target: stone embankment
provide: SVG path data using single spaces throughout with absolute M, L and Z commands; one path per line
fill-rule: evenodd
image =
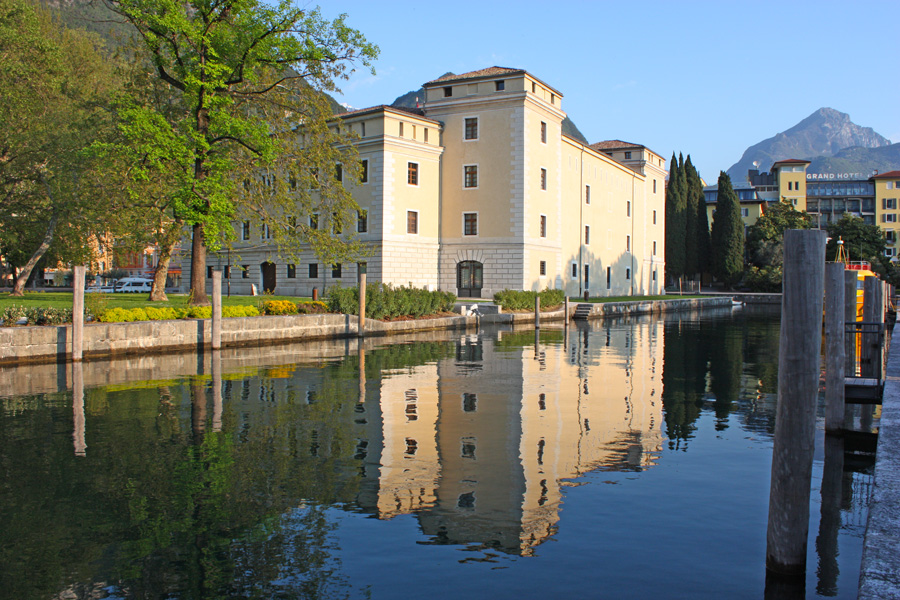
M 879 600 L 889 598 L 900 598 L 900 496 L 900 332 L 895 324 L 888 355 L 886 379 L 884 387 L 875 466 L 874 487 L 870 504 L 863 549 L 859 593 L 859 600 Z
M 147 321 L 124 323 L 89 323 L 84 326 L 83 356 L 88 359 L 198 349 L 210 346 L 212 335 L 211 319 L 190 320 Z M 231 318 L 222 320 L 222 347 L 252 346 L 330 338 L 359 337 L 358 317 L 350 315 L 321 314 L 311 315 L 271 316 Z M 0 365 L 41 362 L 65 361 L 71 358 L 72 326 L 51 326 L 0 327 Z M 487 314 L 487 307 L 483 307 L 474 314 L 389 322 L 365 319 L 365 336 L 374 336 L 440 329 L 466 329 L 489 323 L 504 324 L 526 324 L 534 321 L 534 313 Z M 616 317 L 730 306 L 730 297 L 721 297 L 605 303 L 592 305 L 589 318 Z M 564 320 L 564 309 L 540 313 L 542 322 Z M 570 317 L 575 309 L 574 302 L 570 307 Z

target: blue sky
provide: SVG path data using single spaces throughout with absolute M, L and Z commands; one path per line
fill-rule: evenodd
M 348 22 L 381 48 L 374 75 L 361 68 L 340 86 L 344 94 L 336 99 L 357 108 L 390 103 L 397 97 L 449 71 L 461 73 L 494 65 L 525 69 L 564 94 L 562 107 L 591 142 L 615 138 L 644 145 L 669 159 L 673 151 L 688 154 L 708 182 L 739 159 L 745 148 L 792 126 L 822 106 L 848 113 L 853 121 L 900 143 L 900 1 L 837 2 L 800 0 L 794 2 L 666 1 L 520 1 L 397 2 L 390 0 L 320 0 L 324 17 L 348 13 Z

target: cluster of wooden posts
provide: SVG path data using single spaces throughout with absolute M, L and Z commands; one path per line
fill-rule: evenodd
M 857 296 L 858 274 L 841 263 L 825 263 L 826 232 L 818 230 L 788 230 L 784 239 L 784 271 L 779 359 L 778 389 L 767 535 L 767 587 L 789 585 L 802 586 L 805 577 L 811 484 L 816 423 L 816 407 L 820 378 L 824 302 L 826 425 L 826 460 L 832 453 L 827 451 L 845 432 L 845 390 L 850 382 L 873 390 L 872 402 L 880 394 L 884 365 L 884 328 L 886 303 L 891 293 L 884 282 L 875 277 L 865 277 L 863 319 L 857 320 Z M 823 480 L 823 513 L 834 501 L 825 498 L 825 491 L 832 488 Z

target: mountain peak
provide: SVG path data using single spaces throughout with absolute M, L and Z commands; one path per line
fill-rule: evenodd
M 890 145 L 891 141 L 876 133 L 871 127 L 862 127 L 853 123 L 849 115 L 829 107 L 822 107 L 792 127 L 752 146 L 746 150 L 740 160 L 727 171 L 734 181 L 743 181 L 749 169 L 754 169 L 753 163 L 757 162 L 761 171 L 768 170 L 775 161 L 787 159 L 814 159 L 818 157 L 830 157 L 845 149 L 854 147 L 875 148 Z

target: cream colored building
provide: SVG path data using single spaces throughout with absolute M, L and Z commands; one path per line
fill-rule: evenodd
M 665 160 L 644 146 L 617 141 L 586 145 L 562 133 L 562 93 L 524 70 L 494 67 L 459 75 L 449 75 L 424 84 L 425 102 L 421 110 L 382 106 L 341 114 L 344 125 L 358 136 L 357 147 L 366 177 L 359 185 L 347 182 L 367 218 L 358 233 L 373 248 L 373 256 L 366 259 L 368 280 L 450 291 L 462 297 L 489 297 L 502 289 L 565 289 L 569 295 L 613 296 L 661 293 L 664 268 L 664 204 Z M 290 265 L 251 223 L 237 223 L 242 277 L 231 279 L 232 292 L 247 293 L 251 283 L 279 294 L 311 295 L 313 288 L 356 284 L 357 265 L 322 266 L 311 253 Z M 225 254 L 209 260 L 211 265 L 223 262 Z

